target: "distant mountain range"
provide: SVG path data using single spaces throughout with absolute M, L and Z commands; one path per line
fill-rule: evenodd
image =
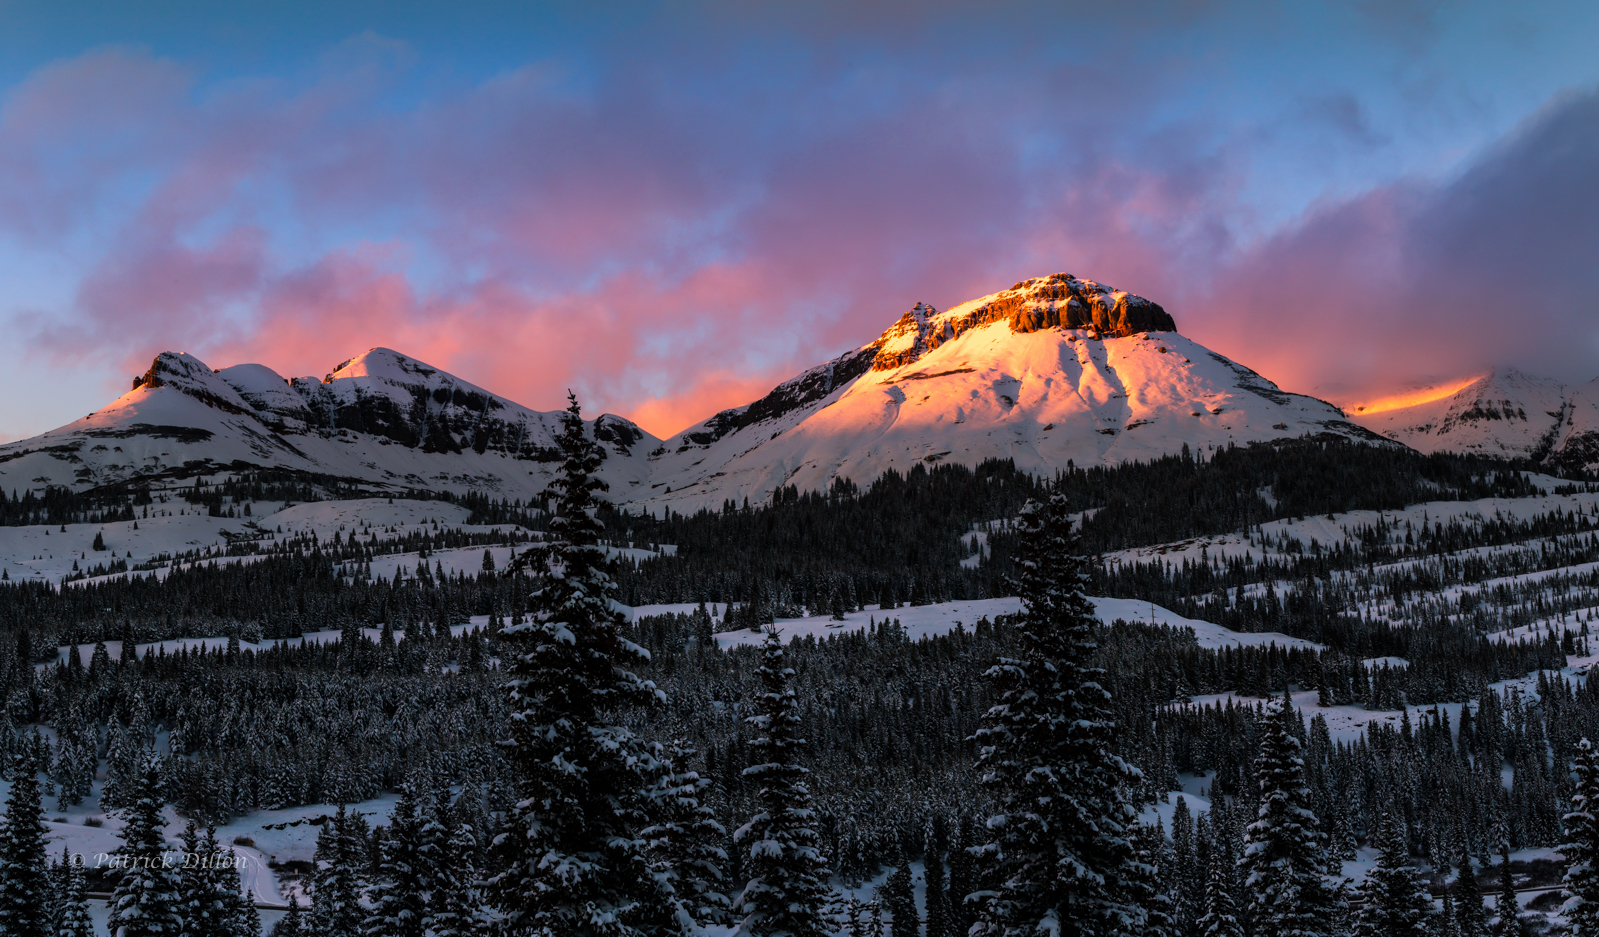
M 618 504 L 687 511 L 731 501 L 760 503 L 784 486 L 821 490 L 840 477 L 866 484 L 888 470 L 1005 457 L 1034 472 L 1148 459 L 1165 454 L 1313 435 L 1433 451 L 1443 448 L 1589 468 L 1599 462 L 1599 391 L 1593 383 L 1577 389 L 1507 371 L 1497 372 L 1443 400 L 1352 418 L 1325 400 L 1285 392 L 1263 376 L 1180 335 L 1171 316 L 1155 302 L 1066 274 L 1035 278 L 942 312 L 918 303 L 876 340 L 784 382 L 758 401 L 721 412 L 664 441 L 618 415 L 602 414 L 589 424 L 607 455 L 602 471 Z M 544 489 L 554 470 L 560 411 L 536 412 L 396 351 L 377 347 L 336 367 L 326 378 L 286 378 L 259 364 L 213 370 L 191 355 L 164 351 L 119 399 L 83 419 L 33 438 L 0 446 L 0 486 L 16 490 L 56 485 L 81 490 L 272 468 L 317 473 L 388 489 L 423 488 L 527 499 Z
M 1530 376 L 1513 369 L 1500 368 L 1472 382 L 1452 394 L 1426 402 L 1370 413 L 1355 411 L 1352 421 L 1422 452 L 1453 451 L 1502 458 L 1523 458 L 1555 467 L 1581 470 L 1599 467 L 1599 380 L 1573 387 L 1549 379 Z

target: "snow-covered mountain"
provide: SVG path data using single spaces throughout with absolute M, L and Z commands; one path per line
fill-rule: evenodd
M 1599 467 L 1599 380 L 1574 387 L 1546 378 L 1531 376 L 1510 368 L 1500 368 L 1439 399 L 1373 412 L 1358 411 L 1350 415 L 1353 421 L 1422 452 L 1448 451 L 1480 454 L 1500 458 L 1525 458 L 1561 467 L 1587 469 Z
M 844 476 L 864 485 L 891 469 L 1007 456 L 1029 471 L 1109 464 L 1252 442 L 1322 434 L 1391 445 L 1324 401 L 1283 391 L 1263 376 L 1178 334 L 1172 316 L 1154 302 L 1065 274 L 1032 279 L 942 312 L 918 303 L 876 340 L 796 376 L 749 405 L 723 411 L 664 442 L 616 415 L 602 415 L 592 424 L 608 455 L 602 470 L 617 503 L 685 511 L 747 499 L 758 504 L 786 485 L 815 491 Z M 58 430 L 0 447 L 0 486 L 19 489 L 53 484 L 84 489 L 146 477 L 180 478 L 259 468 L 300 470 L 387 486 L 486 492 L 523 499 L 542 491 L 554 467 L 559 412 L 535 412 L 400 353 L 378 347 L 337 367 L 324 378 L 284 378 L 263 365 L 245 364 L 214 371 L 191 355 L 166 352 L 112 405 Z M 1589 407 L 1589 423 L 1599 427 L 1599 408 Z
M 1285 392 L 1259 374 L 1180 335 L 1170 315 L 1154 302 L 1065 274 L 1032 279 L 942 312 L 919 303 L 873 342 L 784 382 L 759 401 L 722 412 L 674 437 L 652 454 L 649 503 L 686 511 L 731 499 L 758 503 L 783 486 L 820 490 L 840 476 L 865 484 L 887 470 L 944 462 L 974 464 L 990 457 L 1012 457 L 1022 469 L 1037 471 L 1147 459 L 1174 452 L 1320 433 L 1379 443 L 1382 438 L 1348 421 L 1337 407 L 1317 399 Z
M 341 364 L 324 378 L 284 378 L 262 365 L 243 364 L 214 371 L 190 354 L 163 352 L 125 394 L 106 407 L 57 430 L 0 447 L 0 486 L 18 489 L 51 485 L 91 488 L 146 476 L 179 478 L 266 467 L 311 472 L 403 489 L 476 490 L 525 499 L 543 489 L 559 459 L 555 441 L 561 413 L 533 411 L 421 362 L 385 348 L 375 348 Z M 604 414 L 590 424 L 608 454 L 601 471 L 620 501 L 646 486 L 649 465 L 643 456 L 661 442 L 624 418 Z

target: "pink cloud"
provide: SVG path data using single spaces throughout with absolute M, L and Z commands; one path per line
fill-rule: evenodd
M 753 84 L 710 96 L 638 80 L 574 81 L 560 62 L 542 62 L 399 109 L 383 101 L 401 54 L 378 40 L 359 40 L 305 83 L 245 82 L 199 93 L 181 68 L 133 51 L 107 50 L 48 67 L 11 94 L 0 113 L 0 230 L 84 257 L 73 306 L 28 319 L 30 340 L 62 361 L 116 360 L 130 373 L 167 347 L 193 351 L 215 366 L 255 360 L 290 375 L 318 375 L 375 344 L 398 348 L 534 408 L 554 410 L 573 387 L 591 412 L 622 412 L 661 436 L 758 395 L 800 369 L 872 339 L 916 300 L 949 306 L 1031 275 L 1067 270 L 1162 301 L 1185 331 L 1292 388 L 1337 397 L 1383 390 L 1384 382 L 1449 375 L 1506 354 L 1534 370 L 1550 327 L 1580 335 L 1550 366 L 1574 377 L 1595 348 L 1583 311 L 1593 224 L 1570 206 L 1594 204 L 1591 98 L 1567 101 L 1449 186 L 1393 185 L 1313 210 L 1292 230 L 1240 247 L 1242 160 L 1201 117 L 1109 146 L 1097 127 L 1156 91 L 1155 68 L 1119 83 L 1088 67 L 1060 67 L 1008 90 L 1004 109 L 963 75 L 927 82 L 856 72 L 832 79 L 828 92 L 866 100 L 854 111 Z M 1578 194 L 1562 203 L 1558 188 L 1524 182 L 1541 174 Z M 1073 90 L 1083 97 L 1076 112 L 1058 103 Z

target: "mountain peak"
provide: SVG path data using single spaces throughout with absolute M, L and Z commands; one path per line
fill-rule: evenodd
M 1053 328 L 1082 329 L 1098 337 L 1124 337 L 1143 332 L 1177 330 L 1173 319 L 1158 303 L 1064 272 L 1022 280 L 1006 290 L 958 305 L 942 313 L 921 302 L 905 313 L 873 344 L 877 351 L 871 370 L 890 370 L 907 365 L 972 328 L 1003 321 L 1015 333 L 1022 334 Z

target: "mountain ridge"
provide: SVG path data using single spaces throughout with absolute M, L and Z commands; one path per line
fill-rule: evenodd
M 918 302 L 872 341 L 801 372 L 750 403 L 723 410 L 663 440 L 614 413 L 587 422 L 606 455 L 600 472 L 617 504 L 689 512 L 731 501 L 760 503 L 787 486 L 822 491 L 841 477 L 866 485 L 888 470 L 1007 457 L 1025 471 L 1041 473 L 1308 436 L 1337 438 L 1374 445 L 1451 446 L 1509 458 L 1562 457 L 1575 468 L 1599 464 L 1599 391 L 1571 393 L 1562 385 L 1510 371 L 1471 394 L 1379 414 L 1349 415 L 1325 400 L 1289 392 L 1248 367 L 1181 335 L 1171 314 L 1151 300 L 1065 273 L 1030 279 L 942 311 Z M 531 499 L 543 490 L 560 455 L 555 443 L 562 411 L 535 411 L 392 348 L 376 347 L 340 363 L 323 377 L 285 377 L 261 364 L 239 364 L 215 370 L 190 354 L 163 351 L 121 397 L 80 421 L 0 448 L 0 485 L 86 488 L 264 469 L 304 471 L 385 489 L 477 490 L 501 498 Z
M 1447 451 L 1527 460 L 1560 469 L 1590 471 L 1599 468 L 1599 379 L 1575 387 L 1552 379 L 1529 375 L 1514 368 L 1499 367 L 1443 397 L 1370 413 L 1356 412 L 1351 421 L 1425 453 Z

